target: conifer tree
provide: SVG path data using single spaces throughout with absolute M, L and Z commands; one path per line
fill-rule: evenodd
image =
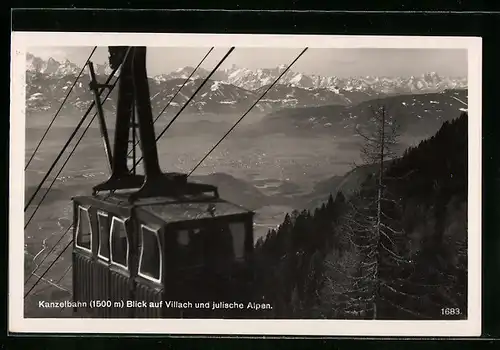
M 345 274 L 345 278 L 351 281 L 345 285 L 351 287 L 343 293 L 350 293 L 350 301 L 343 304 L 350 307 L 345 309 L 349 314 L 373 318 L 380 318 L 384 311 L 379 309 L 384 302 L 392 302 L 383 298 L 384 289 L 399 292 L 390 277 L 402 270 L 404 265 L 409 263 L 402 251 L 404 235 L 403 231 L 395 217 L 398 211 L 398 199 L 388 191 L 387 184 L 390 179 L 385 177 L 385 173 L 388 162 L 395 158 L 395 149 L 398 144 L 398 127 L 393 117 L 388 114 L 384 105 L 372 108 L 368 126 L 365 130 L 357 129 L 357 133 L 363 141 L 361 148 L 361 157 L 363 164 L 374 169 L 372 177 L 349 202 L 349 209 L 343 217 L 339 229 L 342 238 L 342 244 L 345 250 L 354 253 L 356 269 L 349 268 L 351 273 Z M 354 263 L 352 258 L 349 263 Z

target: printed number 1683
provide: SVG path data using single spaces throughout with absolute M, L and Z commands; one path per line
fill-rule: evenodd
M 458 308 L 442 308 L 441 311 L 441 315 L 450 316 L 456 316 L 461 314 L 461 310 Z

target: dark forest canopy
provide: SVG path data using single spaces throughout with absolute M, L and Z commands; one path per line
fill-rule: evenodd
M 445 319 L 466 317 L 467 303 L 467 113 L 462 113 L 458 118 L 445 122 L 434 136 L 405 151 L 402 157 L 395 159 L 384 171 L 384 190 L 391 204 L 384 204 L 384 227 L 390 228 L 373 251 L 377 257 L 376 261 L 361 248 L 371 244 L 369 220 L 370 206 L 368 201 L 376 190 L 376 174 L 371 174 L 355 195 L 347 200 L 341 192 L 330 196 L 328 201 L 313 211 L 294 212 L 286 215 L 282 224 L 256 243 L 255 262 L 257 269 L 256 282 L 258 297 L 274 306 L 261 317 L 278 318 L 368 318 L 389 319 Z M 352 235 L 353 226 L 349 220 L 366 229 Z M 377 263 L 376 281 L 370 273 L 369 266 Z

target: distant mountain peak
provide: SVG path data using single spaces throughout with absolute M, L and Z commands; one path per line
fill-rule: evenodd
M 386 76 L 355 76 L 342 78 L 334 76 L 326 76 L 296 72 L 290 70 L 280 79 L 279 84 L 288 85 L 309 90 L 314 89 L 327 89 L 333 91 L 339 91 L 392 94 L 424 92 L 437 92 L 449 89 L 467 89 L 467 77 L 444 77 L 434 70 L 417 76 L 413 75 L 406 77 L 398 76 L 394 77 Z M 212 79 L 248 90 L 256 90 L 273 83 L 288 65 L 284 63 L 272 68 L 248 69 L 233 63 L 229 68 L 217 70 L 213 75 Z M 51 57 L 46 61 L 28 52 L 27 57 L 27 70 L 50 74 L 57 76 L 66 75 L 73 73 L 77 74 L 80 68 L 67 59 L 62 64 Z M 154 76 L 153 79 L 158 83 L 173 79 L 185 79 L 191 75 L 193 79 L 205 79 L 210 73 L 207 69 L 199 68 L 195 71 L 194 67 L 189 65 L 175 69 L 169 73 L 165 73 Z M 107 62 L 103 65 L 97 65 L 100 74 L 109 74 L 111 70 Z
M 331 105 L 353 105 L 370 99 L 392 95 L 429 93 L 440 92 L 452 89 L 467 89 L 467 79 L 442 77 L 435 71 L 412 77 L 383 77 L 371 76 L 342 78 L 334 76 L 322 76 L 289 70 L 282 77 L 255 107 L 261 113 L 267 113 L 282 108 L 290 108 Z M 282 64 L 274 68 L 249 69 L 233 64 L 231 67 L 214 72 L 207 83 L 190 104 L 199 112 L 216 113 L 235 112 L 249 107 L 256 98 L 279 77 L 286 65 Z M 65 58 L 62 63 L 51 57 L 47 61 L 28 52 L 26 56 L 27 90 L 28 109 L 35 110 L 56 108 L 63 99 L 65 93 L 81 70 L 80 66 Z M 180 107 L 211 72 L 201 67 L 196 69 L 190 65 L 176 69 L 167 74 L 156 75 L 150 79 L 151 95 L 160 110 L 190 76 L 191 81 L 184 85 L 171 105 Z M 71 102 L 73 108 L 85 108 L 93 98 L 88 90 L 88 74 L 84 74 L 74 89 L 78 90 L 71 94 L 75 100 Z M 94 63 L 100 81 L 104 80 L 112 71 L 107 61 L 102 64 Z

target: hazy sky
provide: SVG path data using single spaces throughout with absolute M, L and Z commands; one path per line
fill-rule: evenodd
M 292 67 L 293 71 L 302 73 L 344 77 L 373 75 L 380 76 L 402 76 L 419 75 L 429 72 L 434 71 L 443 76 L 467 76 L 467 50 L 463 49 L 377 49 L 311 48 Z M 236 48 L 220 68 L 227 68 L 233 65 L 252 69 L 259 68 L 273 68 L 281 64 L 288 64 L 292 62 L 302 49 L 298 48 L 285 49 L 281 48 Z M 149 75 L 168 73 L 180 67 L 189 66 L 195 67 L 210 48 L 177 48 L 173 47 L 159 48 L 148 48 L 147 67 Z M 91 51 L 92 47 L 32 47 L 28 51 L 44 59 L 51 57 L 59 61 L 67 59 L 79 65 L 83 64 Z M 230 48 L 219 48 L 214 49 L 202 65 L 205 69 L 212 69 Z M 108 56 L 107 47 L 99 47 L 93 57 L 94 63 L 102 63 L 106 61 Z

